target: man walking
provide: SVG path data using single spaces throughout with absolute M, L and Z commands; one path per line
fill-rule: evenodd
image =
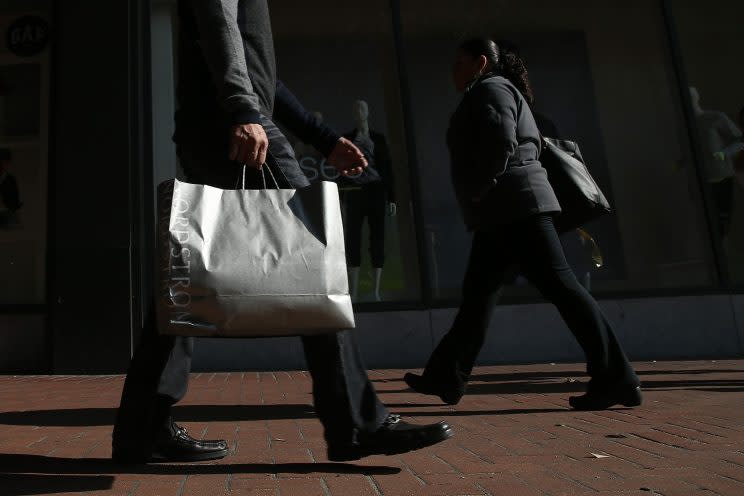
M 244 163 L 247 167 L 246 187 L 261 188 L 261 168 L 267 160 L 280 169 L 279 176 L 288 188 L 301 188 L 309 185 L 296 160 L 290 145 L 272 120 L 278 120 L 304 141 L 314 145 L 343 174 L 358 173 L 367 164 L 358 149 L 307 112 L 286 87 L 277 80 L 272 34 L 267 0 L 178 0 L 180 26 L 178 94 L 175 141 L 180 162 L 188 181 L 226 189 L 237 188 Z M 378 398 L 364 368 L 352 334 L 347 332 L 302 338 L 309 371 L 312 377 L 315 410 L 323 426 L 330 461 L 355 460 L 368 455 L 402 453 L 441 442 L 452 435 L 451 428 L 443 422 L 421 426 L 412 425 L 389 413 Z M 113 460 L 121 462 L 136 463 L 156 460 L 171 461 L 194 461 L 221 458 L 229 451 L 224 440 L 207 441 L 194 439 L 171 420 L 171 407 L 186 394 L 194 338 L 159 336 L 152 315 L 128 372 L 113 434 Z

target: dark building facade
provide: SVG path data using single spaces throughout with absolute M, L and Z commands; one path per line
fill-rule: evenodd
M 741 109 L 744 105 L 744 69 L 739 61 L 744 45 L 744 4 L 731 0 L 624 1 L 620 4 L 574 0 L 567 2 L 466 0 L 453 7 L 451 2 L 368 0 L 360 2 L 282 0 L 271 4 L 280 78 L 314 111 L 341 133 L 358 127 L 358 100 L 367 103 L 369 128 L 386 139 L 390 172 L 385 179 L 394 195 L 395 215 L 386 216 L 384 237 L 370 237 L 368 224 L 345 227 L 362 230 L 361 265 L 354 272 L 359 338 L 369 366 L 420 366 L 454 317 L 469 244 L 450 185 L 444 134 L 458 97 L 448 80 L 455 45 L 466 34 L 487 34 L 515 45 L 528 63 L 536 96 L 535 111 L 546 134 L 579 142 L 590 169 L 617 212 L 586 227 L 594 242 L 575 232 L 563 236 L 564 247 L 579 278 L 597 296 L 633 359 L 740 356 L 744 350 L 744 155 Z M 176 32 L 174 0 L 79 2 L 11 0 L 0 3 L 0 148 L 10 150 L 0 185 L 14 183 L 22 206 L 3 197 L 0 206 L 0 372 L 109 373 L 124 371 L 151 299 L 155 188 L 160 181 L 177 176 L 178 166 L 172 142 Z M 582 356 L 557 313 L 519 276 L 504 292 L 481 362 L 578 360 Z M 196 350 L 196 369 L 303 368 L 300 344 L 296 339 L 226 341 L 203 339 Z M 336 180 L 335 173 L 315 151 L 291 137 L 302 167 L 310 180 Z M 384 246 L 384 267 L 373 267 L 369 246 Z

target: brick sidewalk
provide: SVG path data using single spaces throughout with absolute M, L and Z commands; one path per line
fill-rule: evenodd
M 110 432 L 123 378 L 119 376 L 75 377 L 0 377 L 0 496 L 59 494 L 152 496 L 231 495 L 355 496 L 360 495 L 530 495 L 744 495 L 744 361 L 638 363 L 646 394 L 643 408 L 580 414 L 567 410 L 567 396 L 582 389 L 583 365 L 538 365 L 477 368 L 469 395 L 454 409 L 406 390 L 401 380 L 403 371 L 375 371 L 370 376 L 390 409 L 421 423 L 445 418 L 454 428 L 456 437 L 436 447 L 401 456 L 369 458 L 355 464 L 327 463 L 321 429 L 312 412 L 309 379 L 306 372 L 194 374 L 189 394 L 175 414 L 195 437 L 229 438 L 232 454 L 218 463 L 124 467 L 110 464 Z

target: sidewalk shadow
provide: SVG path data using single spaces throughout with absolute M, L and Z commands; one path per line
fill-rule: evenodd
M 468 392 L 504 394 L 525 392 L 544 393 L 579 392 L 585 389 L 584 383 L 587 379 L 584 371 L 543 372 L 508 374 L 474 374 L 471 380 L 476 382 L 468 386 Z M 656 370 L 641 370 L 637 372 L 644 390 L 648 391 L 673 389 L 710 392 L 744 392 L 744 369 L 728 369 Z M 729 374 L 735 376 L 727 378 L 705 379 L 704 375 L 720 375 Z M 665 374 L 673 377 L 668 379 L 662 378 Z M 573 377 L 578 380 L 569 382 Z
M 560 372 L 545 372 L 505 374 L 473 374 L 467 387 L 467 395 L 532 394 L 565 393 L 583 393 L 586 386 L 580 381 L 572 378 L 582 378 L 585 373 L 577 371 L 562 371 Z M 381 391 L 381 393 L 410 393 L 414 391 L 403 384 L 403 389 L 392 389 Z
M 95 458 L 74 459 L 23 454 L 0 454 L 0 495 L 5 496 L 25 496 L 60 493 L 79 493 L 110 490 L 116 475 L 127 474 L 158 475 L 211 475 L 244 474 L 341 474 L 378 475 L 394 475 L 401 472 L 401 468 L 384 466 L 365 466 L 337 463 L 233 464 L 180 464 L 120 465 L 107 459 Z
M 644 380 L 641 373 L 641 379 L 643 390 L 650 391 L 656 390 L 661 391 L 677 390 L 686 391 L 717 392 L 744 392 L 744 380 L 703 380 L 699 381 L 695 380 L 659 381 L 652 381 Z
M 365 466 L 346 463 L 281 463 L 277 464 L 265 463 L 216 464 L 212 463 L 170 464 L 143 464 L 139 465 L 117 464 L 106 458 L 65 458 L 23 454 L 0 453 L 0 476 L 32 473 L 36 475 L 70 475 L 81 476 L 106 474 L 111 475 L 131 474 L 154 475 L 199 475 L 244 474 L 310 474 L 314 473 L 331 474 L 394 475 L 401 472 L 400 467 L 378 466 Z M 6 496 L 3 485 L 2 495 Z
M 3 496 L 25 496 L 61 493 L 74 493 L 98 491 L 103 491 L 111 489 L 113 485 L 114 477 L 97 475 L 70 475 L 62 476 L 54 474 L 0 473 L 0 486 Z
M 505 373 L 473 374 L 468 385 L 468 394 L 484 395 L 491 394 L 523 394 L 578 393 L 585 391 L 586 373 L 580 370 L 573 371 L 544 371 Z M 647 391 L 660 390 L 682 390 L 712 392 L 744 392 L 744 370 L 736 369 L 695 369 L 693 370 L 665 370 L 637 371 L 643 388 Z M 741 378 L 705 379 L 701 375 L 740 374 Z M 409 388 L 405 387 L 400 389 L 382 391 L 386 393 L 409 393 L 413 391 Z M 387 378 L 385 382 L 402 382 L 402 378 L 396 381 Z M 664 375 L 675 376 L 669 379 L 659 378 Z M 695 377 L 685 377 L 687 375 Z
M 471 374 L 471 381 L 489 381 L 494 382 L 511 381 L 526 380 L 551 379 L 579 377 L 586 373 L 580 370 L 575 370 L 571 371 L 543 371 L 525 372 L 503 373 Z M 394 383 L 402 381 L 403 374 L 400 378 L 390 379 L 391 378 L 377 379 L 372 379 L 372 382 L 387 383 Z
M 260 420 L 283 420 L 316 418 L 312 405 L 294 404 L 284 404 L 282 405 L 176 405 L 173 409 L 173 416 L 178 421 L 204 422 L 241 420 L 245 421 Z M 59 409 L 0 412 L 0 424 L 13 425 L 68 426 L 94 426 L 113 425 L 116 414 L 116 408 L 80 408 L 76 409 Z
M 303 419 L 316 418 L 314 411 L 310 405 L 289 404 L 285 405 L 197 405 L 175 406 L 173 410 L 174 420 L 181 422 L 220 422 L 270 420 Z M 0 412 L 0 425 L 60 426 L 65 427 L 107 426 L 113 425 L 116 411 L 114 408 L 82 408 L 76 409 L 41 410 Z M 404 415 L 412 417 L 437 417 L 479 415 L 515 415 L 535 413 L 563 412 L 567 409 L 539 409 L 517 409 L 470 411 L 441 410 L 417 411 L 405 410 Z M 433 403 L 424 404 L 388 404 L 393 408 L 418 408 L 443 406 Z

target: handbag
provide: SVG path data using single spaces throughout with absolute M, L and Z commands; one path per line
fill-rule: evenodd
M 570 141 L 542 137 L 543 149 L 540 158 L 543 167 L 547 172 L 549 181 L 561 206 L 562 212 L 555 217 L 556 229 L 560 232 L 564 232 L 580 227 L 589 222 L 612 212 L 611 206 L 588 170 L 577 143 Z
M 160 334 L 211 337 L 259 337 L 321 334 L 354 328 L 355 323 L 348 285 L 341 211 L 336 183 L 321 181 L 302 189 L 280 189 L 268 163 L 261 170 L 267 170 L 276 185 L 276 189 L 267 189 L 264 175 L 264 190 L 246 190 L 243 168 L 243 189 L 229 190 L 172 180 L 160 184 L 158 190 L 158 326 Z

